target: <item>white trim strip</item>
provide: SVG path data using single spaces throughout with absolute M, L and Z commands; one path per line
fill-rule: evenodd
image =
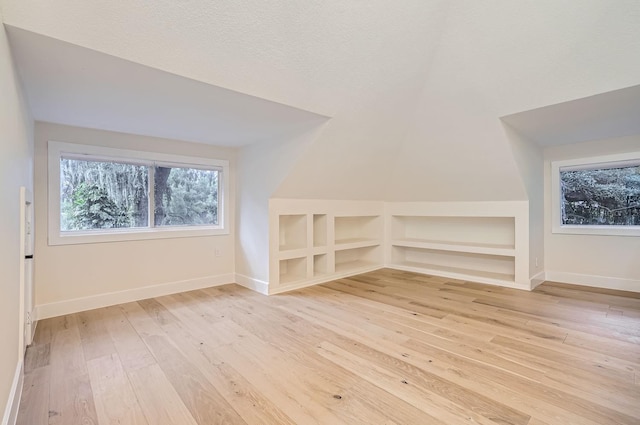
M 151 298 L 193 290 L 234 283 L 235 277 L 233 273 L 220 275 L 154 285 L 133 289 L 102 294 L 80 298 L 45 304 L 37 305 L 35 309 L 36 320 L 40 320 L 93 309 Z
M 550 281 L 571 284 L 593 287 L 635 292 L 640 292 L 640 280 L 593 275 L 554 271 L 546 271 L 545 276 L 545 280 Z
M 357 275 L 374 271 L 385 268 L 383 265 L 374 265 L 374 266 L 359 268 L 356 270 L 340 273 L 328 274 L 328 275 L 312 279 L 300 281 L 300 282 L 275 288 L 269 290 L 269 295 L 273 295 L 287 292 L 321 284 Z
M 268 282 L 261 280 L 253 278 L 241 274 L 235 273 L 235 282 L 239 285 L 245 287 L 249 289 L 265 295 L 268 295 L 269 286 Z
M 535 289 L 536 287 L 545 281 L 545 277 L 546 275 L 545 271 L 541 271 L 535 275 L 530 278 L 530 284 L 531 290 Z
M 24 375 L 23 371 L 24 363 L 22 358 L 20 358 L 17 365 L 9 395 L 2 420 L 2 425 L 14 425 L 16 424 L 21 398 L 23 386 Z

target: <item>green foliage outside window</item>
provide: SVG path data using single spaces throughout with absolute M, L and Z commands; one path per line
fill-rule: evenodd
M 154 173 L 154 204 L 153 209 L 155 226 L 218 225 L 218 188 L 219 172 L 215 170 L 137 165 L 115 162 L 78 160 L 62 158 L 60 162 L 61 218 L 60 227 L 62 231 L 145 227 L 149 227 L 149 174 Z

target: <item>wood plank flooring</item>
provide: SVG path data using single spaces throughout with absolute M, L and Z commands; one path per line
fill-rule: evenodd
M 640 295 L 551 283 L 528 292 L 385 269 L 282 295 L 266 297 L 238 286 L 230 285 L 141 301 L 42 321 L 26 357 L 24 390 L 17 423 L 22 425 L 129 424 L 159 425 L 266 424 L 397 424 L 462 424 L 569 425 L 640 424 Z

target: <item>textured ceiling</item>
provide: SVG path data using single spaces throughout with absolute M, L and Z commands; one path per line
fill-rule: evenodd
M 54 2 L 39 0 L 3 0 L 4 23 L 64 41 L 197 80 L 330 116 L 343 107 L 349 107 L 352 97 L 377 90 L 384 91 L 411 75 L 424 74 L 424 58 L 428 55 L 427 42 L 435 29 L 439 29 L 447 2 L 440 0 L 405 0 L 401 7 L 386 0 L 359 0 L 346 2 L 342 0 L 248 0 L 134 1 L 120 2 L 60 0 Z
M 34 116 L 36 120 L 93 128 L 226 146 L 240 146 L 272 139 L 326 121 L 326 117 L 288 106 L 232 91 L 172 74 L 13 27 L 8 27 L 9 38 Z

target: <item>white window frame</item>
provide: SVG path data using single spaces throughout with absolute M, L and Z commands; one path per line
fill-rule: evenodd
M 100 146 L 48 141 L 48 245 L 80 244 L 157 239 L 221 235 L 229 235 L 229 160 L 185 156 L 111 148 Z M 219 170 L 218 181 L 219 201 L 218 216 L 218 226 L 171 226 L 140 228 L 112 229 L 62 232 L 60 228 L 61 197 L 60 190 L 60 161 L 62 157 L 91 160 L 106 160 L 143 165 L 150 165 L 156 163 L 167 166 L 191 168 L 210 168 Z M 149 184 L 151 189 L 153 183 L 151 180 Z
M 625 236 L 640 236 L 640 226 L 602 225 L 568 225 L 562 224 L 562 216 L 561 212 L 562 204 L 562 199 L 560 175 L 560 171 L 570 171 L 590 169 L 599 169 L 625 167 L 637 165 L 640 165 L 640 152 L 634 152 L 630 153 L 617 154 L 567 160 L 555 161 L 551 161 L 551 197 L 552 233 L 565 234 L 596 235 Z

